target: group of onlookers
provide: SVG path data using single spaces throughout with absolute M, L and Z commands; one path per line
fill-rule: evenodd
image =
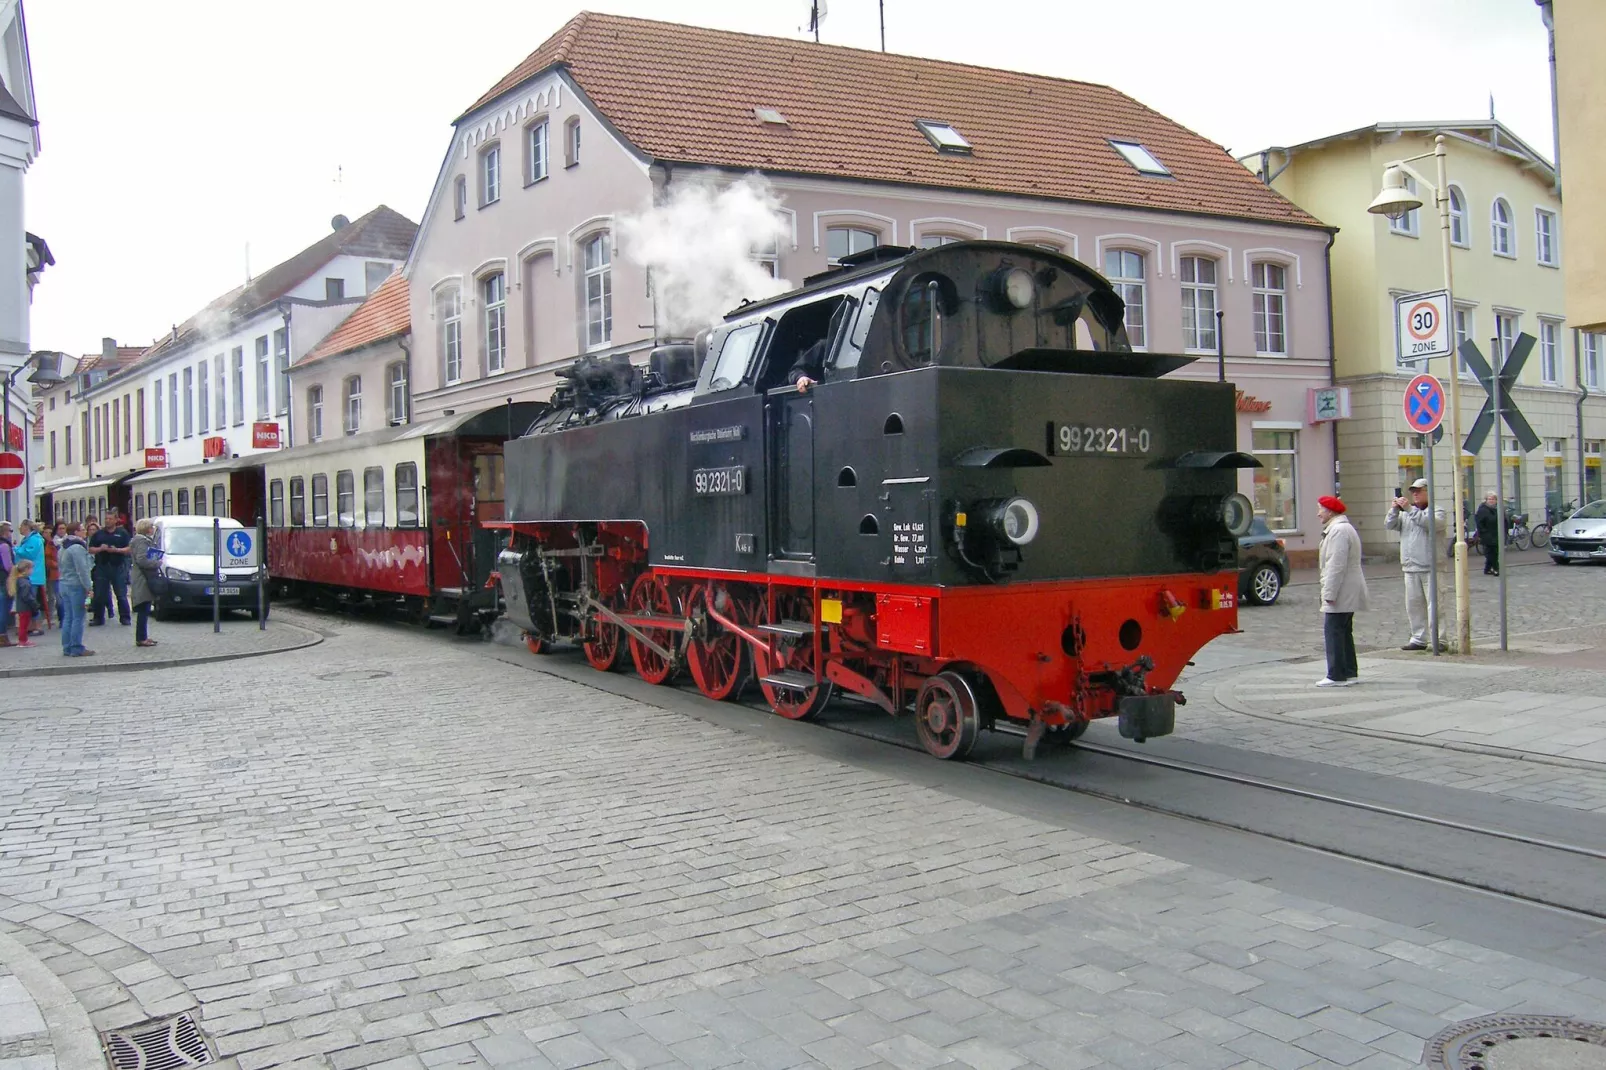
M 120 625 L 135 624 L 135 644 L 146 648 L 158 643 L 148 635 L 148 619 L 155 606 L 150 578 L 160 563 L 152 537 L 154 525 L 148 518 L 137 521 L 131 534 L 125 520 L 114 511 L 108 513 L 103 527 L 92 517 L 83 522 L 58 520 L 50 531 L 30 520 L 22 520 L 14 530 L 10 521 L 0 521 L 0 570 L 6 579 L 0 597 L 0 646 L 28 646 L 54 624 L 60 631 L 63 654 L 70 657 L 92 656 L 96 652 L 83 646 L 85 626 L 104 626 L 114 608 Z M 89 611 L 94 613 L 93 621 L 85 621 Z M 15 644 L 10 636 L 15 624 Z

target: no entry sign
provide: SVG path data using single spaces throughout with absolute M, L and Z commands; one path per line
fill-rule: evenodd
M 0 452 L 0 491 L 10 491 L 21 487 L 25 481 L 25 462 L 19 454 L 9 452 Z
M 1448 290 L 1407 295 L 1396 299 L 1397 343 L 1398 361 L 1403 364 L 1449 354 L 1453 351 L 1450 297 Z
M 1430 434 L 1439 427 L 1445 411 L 1445 393 L 1441 382 L 1432 375 L 1420 374 L 1413 378 L 1407 386 L 1403 400 L 1403 409 L 1408 425 L 1418 434 Z

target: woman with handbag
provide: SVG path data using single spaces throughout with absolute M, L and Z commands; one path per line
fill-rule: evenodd
M 151 647 L 157 645 L 157 641 L 148 637 L 148 623 L 158 593 L 157 588 L 165 586 L 165 580 L 159 572 L 161 552 L 155 548 L 153 537 L 154 522 L 147 518 L 135 522 L 135 534 L 129 546 L 129 558 L 132 564 L 130 594 L 136 618 L 135 643 L 137 647 Z

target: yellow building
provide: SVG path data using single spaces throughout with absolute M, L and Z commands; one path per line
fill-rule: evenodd
M 1537 0 L 1552 35 L 1554 90 L 1563 196 L 1569 199 L 1568 241 L 1563 257 L 1567 279 L 1566 310 L 1575 327 L 1606 332 L 1606 107 L 1606 67 L 1600 60 L 1606 49 L 1606 4 L 1598 0 Z
M 1245 163 L 1306 211 L 1339 228 L 1331 256 L 1336 375 L 1351 393 L 1351 417 L 1336 424 L 1342 493 L 1369 549 L 1397 552 L 1397 540 L 1381 524 L 1394 490 L 1423 475 L 1423 445 L 1404 422 L 1403 389 L 1412 375 L 1425 370 L 1448 382 L 1448 356 L 1422 364 L 1402 364 L 1397 357 L 1395 297 L 1444 288 L 1442 229 L 1430 189 L 1419 190 L 1425 206 L 1396 221 L 1367 213 L 1388 163 L 1433 152 L 1436 135 L 1446 136 L 1456 340 L 1473 339 L 1487 358 L 1497 337 L 1507 352 L 1522 332 L 1537 338 L 1513 398 L 1541 440 L 1539 448 L 1524 456 L 1506 428 L 1505 494 L 1536 521 L 1573 499 L 1601 497 L 1599 461 L 1606 432 L 1606 397 L 1581 395 L 1578 382 L 1606 387 L 1606 339 L 1567 330 L 1562 264 L 1561 208 L 1550 163 L 1501 125 L 1491 122 L 1374 125 L 1299 145 L 1273 148 L 1243 159 Z M 1491 433 L 1477 456 L 1462 454 L 1463 488 L 1470 510 L 1495 484 L 1494 439 Z M 1435 499 L 1448 508 L 1452 497 L 1449 416 L 1436 458 Z M 1470 372 L 1462 371 L 1462 433 L 1469 430 L 1487 395 Z M 1432 157 L 1410 165 L 1431 181 L 1437 180 Z

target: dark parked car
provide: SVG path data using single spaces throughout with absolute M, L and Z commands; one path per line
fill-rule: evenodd
M 1240 597 L 1255 604 L 1268 605 L 1276 602 L 1289 576 L 1289 564 L 1283 541 L 1272 532 L 1263 518 L 1255 517 L 1248 532 L 1239 538 Z

